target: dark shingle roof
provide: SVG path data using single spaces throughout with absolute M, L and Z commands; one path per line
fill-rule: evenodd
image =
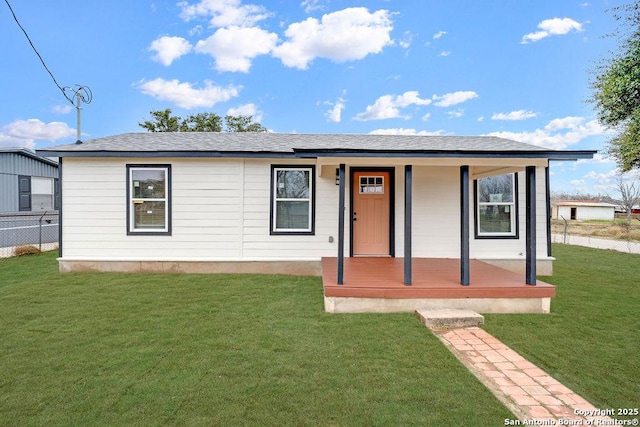
M 558 151 L 491 136 L 446 136 L 326 134 L 233 133 L 186 132 L 182 133 L 129 133 L 90 140 L 80 144 L 72 144 L 37 150 L 43 155 L 64 157 L 68 156 L 115 157 L 145 156 L 158 157 L 162 156 L 177 157 L 205 156 L 278 157 L 369 156 L 422 157 L 440 157 L 451 156 L 458 157 L 500 155 L 511 157 L 521 156 L 546 157 L 552 153 L 563 154 L 568 158 L 591 158 L 595 151 Z

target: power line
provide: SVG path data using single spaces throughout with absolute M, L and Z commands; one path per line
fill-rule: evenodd
M 60 86 L 52 73 L 44 61 L 42 57 L 34 45 L 26 31 L 20 23 L 10 4 L 8 0 L 5 1 L 15 21 L 18 26 L 22 31 L 27 39 L 30 45 L 42 64 L 45 69 L 51 77 L 54 83 L 61 92 L 66 99 L 73 105 L 75 104 L 72 99 L 67 96 L 63 87 Z

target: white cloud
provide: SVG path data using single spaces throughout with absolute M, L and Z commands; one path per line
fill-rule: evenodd
M 300 6 L 303 7 L 306 13 L 309 13 L 315 10 L 321 10 L 325 8 L 324 5 L 321 4 L 321 0 L 305 0 L 301 2 Z
M 600 153 L 595 153 L 592 159 L 580 159 L 575 162 L 576 165 L 587 164 L 615 164 L 616 162 L 614 158 L 605 155 Z
M 602 135 L 607 132 L 605 128 L 599 124 L 598 120 L 593 120 L 583 124 L 584 118 L 568 117 L 560 119 L 554 119 L 542 129 L 537 129 L 531 132 L 492 132 L 487 135 L 500 137 L 514 140 L 552 149 L 564 149 L 571 145 L 573 145 L 590 136 Z M 559 122 L 563 124 L 562 127 L 558 127 Z
M 66 114 L 70 113 L 73 109 L 73 107 L 69 104 L 64 104 L 62 105 L 57 105 L 53 107 L 51 109 L 53 113 L 60 114 Z
M 442 51 L 439 55 L 439 56 L 446 57 L 450 55 L 452 53 L 449 51 Z
M 203 31 L 203 27 L 200 25 L 196 25 L 196 26 L 189 30 L 189 35 L 192 36 L 197 36 L 201 35 Z
M 545 130 L 552 131 L 566 129 L 573 129 L 581 125 L 584 120 L 585 119 L 581 117 L 569 116 L 567 117 L 554 119 L 545 126 Z
M 441 96 L 433 95 L 434 105 L 440 107 L 448 107 L 459 104 L 478 97 L 477 93 L 473 91 L 456 91 L 458 92 L 448 93 Z
M 407 116 L 401 116 L 396 104 L 395 104 L 393 95 L 385 95 L 380 97 L 371 105 L 367 106 L 365 112 L 358 113 L 354 119 L 363 121 L 383 119 L 394 118 L 410 118 Z
M 241 0 L 200 0 L 197 4 L 191 5 L 186 1 L 182 1 L 176 4 L 181 8 L 180 16 L 183 20 L 188 21 L 202 17 L 210 18 L 209 22 L 212 27 L 243 26 L 250 27 L 271 15 L 261 6 L 249 4 L 241 5 Z
M 192 48 L 191 44 L 185 39 L 181 37 L 169 36 L 162 36 L 152 42 L 148 50 L 150 51 L 157 52 L 152 57 L 153 60 L 167 66 L 171 65 L 173 61 L 190 52 Z
M 407 107 L 411 105 L 429 105 L 432 101 L 429 99 L 420 99 L 418 91 L 408 91 L 400 95 L 384 95 L 380 97 L 371 105 L 367 106 L 365 112 L 358 113 L 354 119 L 363 121 L 384 119 L 393 118 L 403 118 L 407 119 L 411 116 L 402 116 L 399 109 Z
M 456 110 L 449 111 L 445 114 L 447 114 L 449 118 L 459 118 L 463 116 L 464 115 L 464 111 L 463 109 L 460 109 Z
M 426 115 L 425 113 L 421 119 L 423 121 L 428 121 L 430 119 L 431 115 L 430 113 L 426 113 Z
M 433 35 L 433 39 L 439 39 L 443 36 L 447 34 L 447 32 L 445 31 L 440 31 Z
M 434 132 L 424 130 L 420 131 L 410 128 L 388 128 L 384 129 L 377 129 L 368 133 L 374 135 L 414 135 L 437 136 L 444 135 L 447 133 L 443 130 L 433 131 Z
M 513 111 L 508 113 L 496 113 L 490 118 L 493 120 L 502 120 L 515 121 L 528 119 L 537 117 L 537 113 L 530 111 L 522 110 Z
M 338 63 L 362 59 L 368 55 L 378 53 L 386 46 L 392 44 L 390 33 L 393 28 L 389 12 L 382 9 L 371 14 L 365 7 L 350 8 L 324 15 L 320 21 L 314 18 L 309 18 L 301 22 L 291 24 L 284 33 L 288 40 L 273 49 L 273 55 L 281 60 L 285 66 L 306 69 L 311 61 L 318 57 L 326 58 Z
M 193 83 L 181 82 L 176 79 L 170 80 L 166 80 L 159 78 L 150 81 L 141 81 L 137 83 L 137 88 L 144 94 L 149 95 L 157 99 L 171 102 L 182 108 L 189 109 L 200 107 L 211 107 L 217 103 L 226 101 L 239 95 L 240 86 L 229 85 L 226 87 L 216 86 L 210 81 L 205 81 L 203 88 L 198 89 L 193 87 Z
M 238 116 L 251 116 L 253 120 L 257 122 L 261 122 L 263 118 L 263 112 L 258 110 L 254 103 L 249 103 L 237 107 L 228 109 L 226 113 L 227 115 Z
M 573 179 L 575 180 L 571 180 L 570 183 L 572 185 L 580 187 L 585 185 L 587 181 L 583 180 Z
M 554 18 L 541 21 L 537 27 L 541 30 L 539 31 L 530 33 L 523 36 L 521 44 L 526 44 L 530 42 L 536 42 L 544 38 L 554 35 L 564 35 L 572 31 L 579 32 L 583 31 L 583 25 L 570 18 Z
M 403 35 L 403 38 L 398 41 L 398 43 L 402 48 L 407 49 L 411 46 L 413 39 L 413 34 L 409 31 L 405 31 Z
M 593 189 L 602 192 L 611 192 L 609 191 L 618 192 L 618 187 L 617 182 L 621 177 L 620 171 L 618 168 L 614 168 L 605 173 L 597 172 L 592 170 L 583 176 L 584 179 L 578 181 L 585 183 L 589 180 Z M 628 174 L 626 175 L 622 175 L 622 180 L 634 180 L 638 178 Z
M 67 124 L 62 122 L 53 122 L 45 123 L 38 119 L 29 119 L 27 120 L 17 120 L 6 125 L 0 129 L 0 146 L 23 147 L 31 149 L 35 147 L 35 140 L 46 141 L 54 141 L 72 136 L 77 130 L 69 128 Z
M 242 72 L 247 73 L 250 68 L 252 59 L 259 55 L 267 54 L 272 50 L 276 43 L 278 38 L 276 34 L 268 32 L 256 27 L 247 27 L 231 26 L 227 28 L 220 28 L 212 35 L 206 39 L 198 41 L 194 49 L 198 53 L 208 54 L 215 58 L 215 69 L 222 72 L 226 71 L 231 72 Z
M 345 100 L 341 97 L 334 103 L 327 103 L 328 105 L 332 105 L 332 108 L 328 110 L 325 114 L 327 121 L 332 122 L 337 122 L 335 123 L 341 122 L 341 113 L 345 106 Z

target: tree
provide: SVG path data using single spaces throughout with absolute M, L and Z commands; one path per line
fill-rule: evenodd
M 617 160 L 621 170 L 625 172 L 635 168 L 640 168 L 640 0 L 635 0 L 633 3 L 614 8 L 614 16 L 616 20 L 625 22 L 628 28 L 621 34 L 622 42 L 620 47 L 621 52 L 616 55 L 606 64 L 600 66 L 596 71 L 597 75 L 591 83 L 593 91 L 593 96 L 591 100 L 595 105 L 599 121 L 604 125 L 616 130 L 616 134 L 609 142 L 608 153 Z
M 180 128 L 181 132 L 222 132 L 222 118 L 214 113 L 197 113 L 199 114 L 189 116 L 182 121 Z
M 617 177 L 616 185 L 621 197 L 619 200 L 621 206 L 625 208 L 627 215 L 627 221 L 630 222 L 632 217 L 632 208 L 640 202 L 640 181 L 625 181 L 621 175 Z
M 228 115 L 225 116 L 226 130 L 228 132 L 265 132 L 268 130 L 259 123 L 252 122 L 252 116 L 234 116 Z
M 151 111 L 150 113 L 154 119 L 151 121 L 146 121 L 142 123 L 138 123 L 139 126 L 144 128 L 151 132 L 178 132 L 180 128 L 180 118 L 176 116 L 171 116 L 171 109 L 167 109 L 162 111 Z
M 168 108 L 164 110 L 151 111 L 152 120 L 145 121 L 137 124 L 142 128 L 146 129 L 150 132 L 223 132 L 223 121 L 222 117 L 214 113 L 205 112 L 189 116 L 185 118 L 172 115 L 172 110 Z M 225 127 L 224 131 L 229 132 L 265 132 L 268 130 L 259 123 L 253 121 L 252 116 L 239 116 L 227 115 L 224 119 Z

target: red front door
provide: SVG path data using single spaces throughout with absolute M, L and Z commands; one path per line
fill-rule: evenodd
M 353 238 L 353 256 L 390 256 L 390 173 L 383 171 L 368 172 L 364 171 L 356 171 L 353 176 L 353 209 L 352 216 Z

